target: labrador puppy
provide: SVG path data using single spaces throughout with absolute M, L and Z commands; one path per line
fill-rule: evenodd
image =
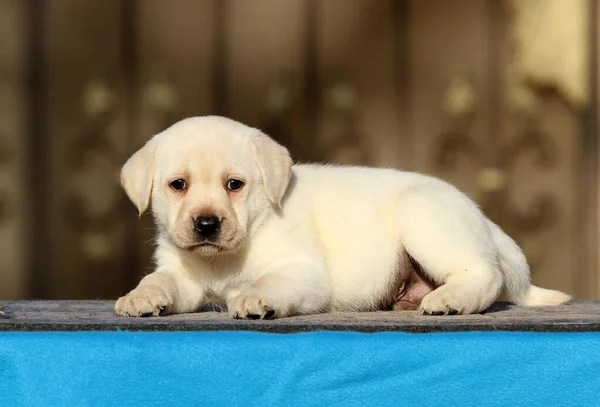
M 184 119 L 154 137 L 127 161 L 121 172 L 122 187 L 142 215 L 151 203 L 158 233 L 154 272 L 144 277 L 136 288 L 116 302 L 114 314 L 122 316 L 150 316 L 194 312 L 208 303 L 225 305 L 231 317 L 259 319 L 335 311 L 368 311 L 388 309 L 418 309 L 425 314 L 436 315 L 480 313 L 496 300 L 503 289 L 511 302 L 528 306 L 563 304 L 571 298 L 566 294 L 531 285 L 527 261 L 517 244 L 485 216 L 467 196 L 442 180 L 421 174 L 385 169 L 308 164 L 294 165 L 287 150 L 262 132 L 226 118 L 209 116 Z

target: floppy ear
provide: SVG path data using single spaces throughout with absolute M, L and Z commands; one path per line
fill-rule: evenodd
M 134 203 L 138 210 L 140 217 L 147 209 L 149 204 L 156 164 L 155 161 L 156 143 L 150 140 L 127 161 L 122 168 L 121 173 L 121 184 L 129 198 Z
M 261 174 L 267 196 L 274 206 L 279 206 L 284 195 L 291 177 L 291 170 L 293 162 L 288 150 L 263 133 L 257 132 L 249 137 L 250 146 L 254 156 L 255 161 Z

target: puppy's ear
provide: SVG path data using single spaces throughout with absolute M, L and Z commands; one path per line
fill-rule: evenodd
M 249 137 L 250 146 L 254 156 L 255 161 L 261 174 L 267 196 L 273 205 L 279 206 L 284 195 L 291 177 L 291 171 L 293 162 L 288 150 L 261 132 L 257 132 Z
M 147 209 L 149 204 L 156 164 L 155 163 L 156 143 L 150 140 L 130 158 L 124 165 L 121 171 L 121 184 L 130 199 L 138 209 L 140 217 Z

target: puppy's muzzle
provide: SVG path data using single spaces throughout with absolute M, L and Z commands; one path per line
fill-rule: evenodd
M 214 216 L 200 216 L 194 220 L 195 232 L 200 236 L 206 239 L 212 238 L 219 234 L 221 230 L 221 221 L 218 217 Z

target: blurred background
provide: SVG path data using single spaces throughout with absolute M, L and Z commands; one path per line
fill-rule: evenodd
M 260 128 L 289 147 L 296 159 L 394 167 L 433 174 L 458 185 L 522 245 L 530 261 L 535 284 L 566 291 L 581 299 L 600 299 L 600 272 L 598 266 L 598 143 L 599 11 L 595 0 L 169 0 L 0 0 L 0 299 L 49 298 L 53 299 L 116 298 L 134 287 L 151 268 L 153 226 L 151 216 L 139 217 L 119 187 L 119 170 L 124 161 L 151 136 L 185 116 L 220 114 Z

